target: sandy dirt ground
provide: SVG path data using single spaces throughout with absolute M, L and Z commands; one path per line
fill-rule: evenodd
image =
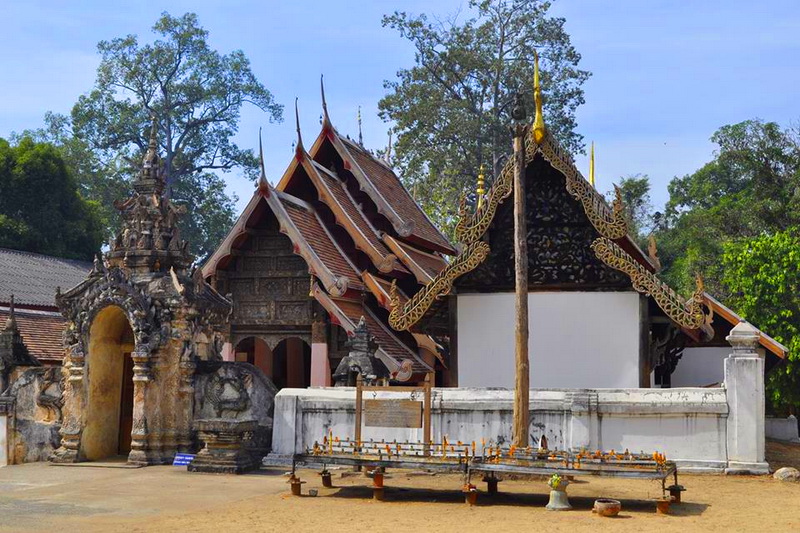
M 387 532 L 422 531 L 448 532 L 561 531 L 709 531 L 800 531 L 800 483 L 782 483 L 769 477 L 682 475 L 680 481 L 687 488 L 681 505 L 673 505 L 670 516 L 657 515 L 652 500 L 660 495 L 660 482 L 603 478 L 578 478 L 568 489 L 573 511 L 547 512 L 548 488 L 543 481 L 502 481 L 498 496 L 480 495 L 477 507 L 467 506 L 460 491 L 461 477 L 452 475 L 424 475 L 397 471 L 386 474 L 386 502 L 372 501 L 371 481 L 363 476 L 334 471 L 334 488 L 325 489 L 314 471 L 301 471 L 304 497 L 290 496 L 283 468 L 265 468 L 257 473 L 241 476 L 224 476 L 188 473 L 185 469 L 166 466 L 137 469 L 57 466 L 39 463 L 0 468 L 0 531 L 102 531 L 107 532 L 194 531 L 206 532 L 315 531 L 327 533 L 364 531 Z M 769 443 L 769 459 L 773 467 L 800 466 L 800 445 Z M 622 500 L 623 509 L 618 519 L 601 518 L 590 513 L 595 497 L 610 497 Z M 320 491 L 317 497 L 307 496 L 309 488 Z

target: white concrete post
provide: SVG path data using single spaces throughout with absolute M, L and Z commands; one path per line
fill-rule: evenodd
M 729 411 L 727 421 L 727 445 L 728 463 L 726 474 L 769 474 L 769 467 L 765 460 L 765 407 L 764 360 L 758 349 L 760 332 L 748 322 L 741 322 L 732 329 L 730 335 L 725 339 L 733 346 L 733 351 L 725 360 L 725 386 Z

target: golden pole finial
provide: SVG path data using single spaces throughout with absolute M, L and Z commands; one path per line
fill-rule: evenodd
M 590 157 L 589 180 L 592 187 L 595 187 L 595 160 L 594 141 L 591 145 Z
M 533 127 L 533 133 L 534 141 L 538 144 L 544 140 L 545 132 L 545 125 L 543 117 L 542 102 L 539 68 L 538 53 L 534 49 L 534 89 L 535 117 Z
M 483 205 L 485 192 L 485 168 L 483 164 L 480 164 L 479 171 L 477 181 L 477 198 L 476 207 L 479 212 L 481 210 Z

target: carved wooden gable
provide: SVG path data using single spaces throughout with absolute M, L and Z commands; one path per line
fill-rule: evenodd
M 309 287 L 308 267 L 303 259 L 294 253 L 290 239 L 279 231 L 274 219 L 253 230 L 238 252 L 235 258 L 226 269 L 228 291 L 233 294 L 234 310 L 231 322 L 233 326 L 266 325 L 297 326 L 310 326 L 312 319 L 312 299 L 308 297 Z
M 587 218 L 584 209 L 566 190 L 564 176 L 544 160 L 540 154 L 527 166 L 526 181 L 526 193 L 529 266 L 529 284 L 532 288 L 549 288 L 567 290 L 617 290 L 630 288 L 630 280 L 622 273 L 609 267 L 597 258 L 590 246 L 599 235 Z M 457 280 L 455 284 L 459 292 L 514 291 L 513 200 L 509 197 L 498 209 L 497 213 L 486 235 L 490 250 L 488 257 L 475 269 Z

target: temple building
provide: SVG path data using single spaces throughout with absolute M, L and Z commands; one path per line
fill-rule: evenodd
M 427 217 L 385 161 L 374 156 L 361 145 L 340 134 L 330 121 L 323 91 L 323 114 L 321 130 L 307 151 L 298 127 L 295 154 L 275 188 L 267 182 L 263 169 L 256 190 L 232 230 L 202 268 L 204 277 L 222 294 L 228 294 L 234 305 L 228 328 L 227 358 L 253 363 L 279 387 L 327 386 L 343 382 L 347 368 L 337 368 L 348 353 L 346 342 L 362 320 L 377 346 L 376 356 L 393 381 L 421 380 L 427 372 L 436 372 L 440 378 L 446 377 L 443 357 L 435 341 L 423 332 L 394 331 L 388 324 L 390 286 L 395 282 L 399 293 L 415 293 L 447 266 L 446 256 L 455 254 L 455 249 Z
M 89 262 L 60 258 L 29 252 L 0 248 L 0 330 L 8 322 L 13 306 L 16 327 L 29 354 L 43 365 L 60 365 L 63 357 L 62 333 L 66 321 L 60 314 L 55 299 L 56 289 L 72 287 L 84 279 L 93 266 Z
M 731 352 L 725 337 L 741 318 L 703 290 L 702 279 L 698 276 L 696 292 L 687 301 L 658 278 L 659 265 L 654 240 L 646 254 L 629 233 L 619 191 L 611 207 L 593 185 L 593 161 L 588 181 L 545 127 L 538 98 L 536 121 L 526 130 L 524 147 L 525 218 L 527 226 L 530 383 L 532 388 L 587 388 L 707 386 L 723 382 L 723 360 Z M 462 387 L 513 387 L 515 371 L 515 280 L 514 207 L 508 199 L 513 193 L 514 159 L 510 157 L 485 196 L 480 194 L 472 206 L 463 205 L 456 231 L 460 253 L 417 293 L 394 293 L 390 323 L 398 332 L 425 333 L 449 340 L 446 383 Z M 767 369 L 786 356 L 786 348 L 761 331 L 760 348 L 768 354 Z

